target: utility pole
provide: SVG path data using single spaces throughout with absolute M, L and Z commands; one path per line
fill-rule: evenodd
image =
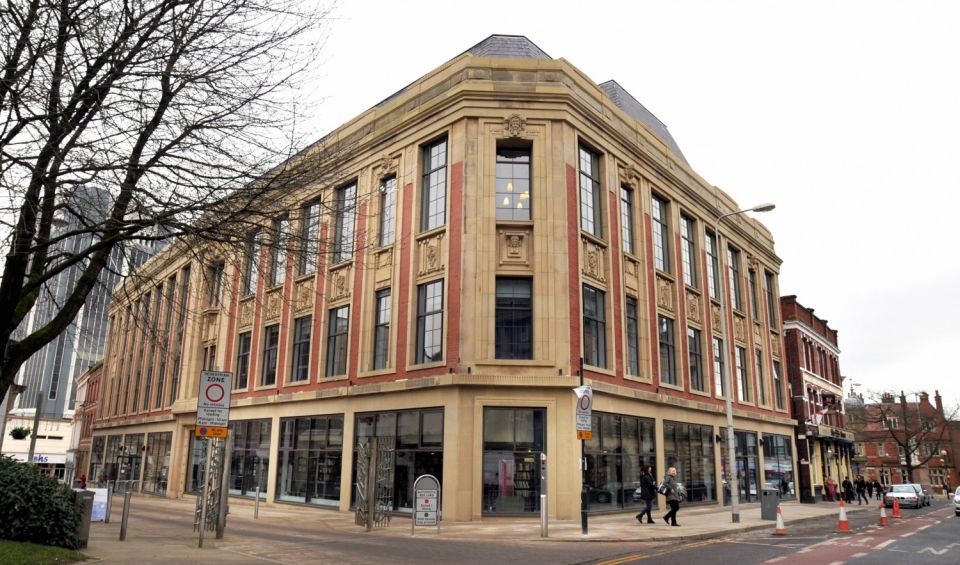
M 43 401 L 43 393 L 41 389 L 37 393 L 34 418 L 29 450 L 28 457 L 28 462 L 33 464 L 36 440 L 37 432 L 39 425 L 40 415 L 42 411 Z

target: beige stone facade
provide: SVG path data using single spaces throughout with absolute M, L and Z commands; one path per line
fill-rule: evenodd
M 416 418 L 420 438 L 396 453 L 413 472 L 442 465 L 444 519 L 476 520 L 489 515 L 531 512 L 536 506 L 527 453 L 547 453 L 547 497 L 550 516 L 568 520 L 579 514 L 582 475 L 574 415 L 581 357 L 587 357 L 584 379 L 595 391 L 594 412 L 605 414 L 589 448 L 587 475 L 597 511 L 633 509 L 639 464 L 652 464 L 658 474 L 673 463 L 696 489 L 695 502 L 722 504 L 724 409 L 709 336 L 721 338 L 734 383 L 736 427 L 743 435 L 745 494 L 755 496 L 764 483 L 776 481 L 784 496 L 795 496 L 793 448 L 793 426 L 781 372 L 782 334 L 779 318 L 768 314 L 780 263 L 767 228 L 742 214 L 723 223 L 723 241 L 736 249 L 718 254 L 713 279 L 705 243 L 717 216 L 740 209 L 728 195 L 700 178 L 670 144 L 621 107 L 605 91 L 564 59 L 478 56 L 474 48 L 443 65 L 327 136 L 351 148 L 336 185 L 304 187 L 289 210 L 292 226 L 302 221 L 301 204 L 320 196 L 329 203 L 344 186 L 357 186 L 353 256 L 338 258 L 330 243 L 341 226 L 334 211 L 321 218 L 316 272 L 300 275 L 297 245 L 288 248 L 283 283 L 271 288 L 267 246 L 254 294 L 244 297 L 244 254 L 184 254 L 174 243 L 144 267 L 152 284 L 129 285 L 124 300 L 115 298 L 95 435 L 104 437 L 100 471 L 89 477 L 117 480 L 120 467 L 110 472 L 110 436 L 126 435 L 143 452 L 158 452 L 152 473 L 159 475 L 165 448 L 151 448 L 151 434 L 172 433 L 162 495 L 181 496 L 191 488 L 191 449 L 199 373 L 204 364 L 238 375 L 238 363 L 248 363 L 248 385 L 234 389 L 231 421 L 269 420 L 248 455 L 267 461 L 263 481 L 267 504 L 289 501 L 302 478 L 318 494 L 321 474 L 339 468 L 338 488 L 317 495 L 318 505 L 349 510 L 356 428 L 372 413 L 418 411 L 416 417 L 390 416 L 375 421 L 398 422 L 398 439 Z M 317 458 L 280 465 L 292 440 L 283 438 L 289 417 L 342 417 L 342 427 L 323 432 Z M 527 196 L 509 194 L 498 180 L 498 154 L 513 148 L 529 159 Z M 498 289 L 511 280 L 530 291 L 519 329 L 498 329 Z M 655 268 L 652 196 L 665 203 L 666 268 Z M 725 294 L 733 282 L 742 296 L 723 324 L 708 285 L 714 279 Z M 208 301 L 211 266 L 224 261 L 225 296 L 220 305 Z M 298 318 L 311 330 L 305 379 L 295 356 Z M 265 345 L 277 325 L 276 384 L 264 383 Z M 160 326 L 170 309 L 169 331 L 142 331 L 145 303 L 159 309 Z M 395 195 L 393 240 L 381 245 L 385 195 Z M 498 201 L 530 210 L 529 219 L 498 219 Z M 596 157 L 593 177 L 599 189 L 585 191 L 583 150 Z M 331 336 L 331 317 L 341 313 L 349 328 L 342 342 Z M 427 415 L 432 410 L 442 414 L 442 442 L 438 444 Z M 585 327 L 584 293 L 601 305 Z M 184 279 L 189 281 L 182 333 L 177 324 Z M 663 318 L 672 322 L 671 343 L 660 343 Z M 516 418 L 510 442 L 498 417 Z M 378 319 L 377 299 L 390 292 L 390 305 Z M 249 331 L 249 357 L 242 361 L 241 338 Z M 150 473 L 146 459 L 127 472 Z M 149 335 L 161 335 L 164 347 L 151 346 Z M 444 159 L 429 151 L 444 142 Z M 653 444 L 636 431 L 650 428 Z M 738 260 L 738 269 L 728 270 L 728 256 Z M 583 230 L 587 213 L 596 227 Z M 505 335 L 523 342 L 512 349 Z M 380 190 L 393 177 L 397 188 Z M 629 209 L 620 189 L 632 195 Z M 398 478 L 396 492 L 410 486 Z

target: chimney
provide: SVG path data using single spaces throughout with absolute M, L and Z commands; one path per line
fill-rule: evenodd
M 938 390 L 935 390 L 935 403 L 938 414 L 943 415 L 943 410 L 942 399 L 940 395 Z

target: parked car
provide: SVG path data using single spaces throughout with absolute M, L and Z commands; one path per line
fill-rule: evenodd
M 923 504 L 923 496 L 921 491 L 914 484 L 899 484 L 897 485 L 892 485 L 890 489 L 886 494 L 884 498 L 885 506 L 892 507 L 894 499 L 898 499 L 900 507 L 908 506 L 914 508 L 921 508 Z
M 955 514 L 956 516 L 960 516 L 960 487 L 957 487 L 953 497 Z
M 932 495 L 929 489 L 923 487 L 923 485 L 918 483 L 911 483 L 911 486 L 915 487 L 921 494 L 921 502 L 922 506 L 930 506 L 932 502 Z

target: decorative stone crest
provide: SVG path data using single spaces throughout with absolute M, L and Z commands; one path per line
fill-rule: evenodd
M 583 249 L 582 255 L 583 259 L 582 271 L 584 275 L 602 283 L 606 281 L 605 275 L 606 271 L 606 267 L 605 263 L 606 259 L 605 249 L 585 237 L 582 241 Z
M 738 315 L 734 315 L 734 335 L 735 339 L 741 342 L 746 342 L 746 333 L 745 322 L 744 318 Z
M 239 326 L 244 327 L 252 325 L 254 314 L 254 297 L 246 298 L 240 303 L 239 310 Z
M 392 248 L 379 252 L 376 256 L 375 263 L 376 267 L 375 276 L 375 283 L 379 285 L 382 283 L 387 283 L 392 279 L 393 269 L 393 251 Z
M 203 340 L 209 342 L 217 340 L 219 327 L 219 316 L 215 313 L 209 313 L 204 316 L 203 323 Z
M 624 283 L 627 288 L 635 291 L 639 291 L 638 263 L 629 257 L 624 257 Z
M 526 120 L 518 114 L 513 114 L 504 119 L 504 130 L 508 137 L 513 138 L 520 138 L 525 137 L 526 131 Z
M 344 266 L 331 273 L 330 279 L 331 281 L 330 300 L 333 301 L 349 297 L 350 295 L 350 285 L 352 269 L 348 266 Z
M 386 154 L 384 154 L 373 168 L 376 177 L 381 178 L 396 174 L 399 167 L 399 160 L 397 156 L 393 156 Z
M 264 318 L 267 320 L 272 320 L 280 317 L 282 300 L 282 288 L 278 288 L 267 292 L 265 297 L 264 314 Z
M 686 300 L 687 318 L 691 321 L 699 324 L 702 323 L 701 301 L 699 295 L 691 292 L 686 292 Z
M 771 334 L 771 351 L 773 356 L 779 358 L 781 355 L 781 347 L 780 336 L 776 334 Z
M 761 329 L 759 324 L 754 322 L 753 327 L 753 331 L 755 343 L 760 343 L 761 339 Z
M 418 275 L 425 275 L 444 270 L 445 265 L 443 259 L 443 252 L 442 245 L 445 234 L 441 233 L 429 238 L 418 240 L 419 254 L 419 266 Z
M 656 291 L 657 301 L 657 306 L 671 312 L 674 312 L 674 294 L 672 281 L 658 276 L 656 279 L 657 293 Z
M 311 309 L 314 301 L 314 278 L 312 277 L 297 282 L 294 291 L 294 311 L 299 312 Z
M 718 333 L 723 334 L 724 332 L 724 326 L 721 322 L 720 306 L 713 304 L 711 305 L 713 325 L 713 330 Z
M 635 189 L 639 189 L 640 185 L 640 173 L 632 166 L 620 163 L 618 167 L 618 173 L 621 183 L 632 187 Z
M 507 266 L 528 267 L 530 263 L 531 252 L 530 247 L 532 243 L 529 230 L 498 230 L 498 254 L 500 266 Z

